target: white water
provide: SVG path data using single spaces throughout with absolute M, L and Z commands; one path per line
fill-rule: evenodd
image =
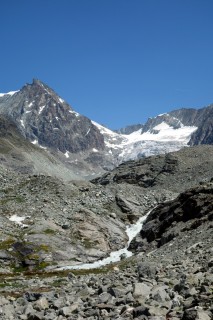
M 140 231 L 145 220 L 150 212 L 150 210 L 146 215 L 140 218 L 135 224 L 127 226 L 126 228 L 126 232 L 129 239 L 127 244 L 124 248 L 117 251 L 111 252 L 110 256 L 101 260 L 96 261 L 92 263 L 81 264 L 72 266 L 66 266 L 58 268 L 56 269 L 59 270 L 73 270 L 92 269 L 99 268 L 108 264 L 120 261 L 121 260 L 121 256 L 124 255 L 125 257 L 129 257 L 132 256 L 132 252 L 127 250 L 130 244 L 130 243 L 133 239 Z

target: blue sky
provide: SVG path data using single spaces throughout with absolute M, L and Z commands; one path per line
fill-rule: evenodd
M 0 57 L 0 92 L 6 92 L 19 89 L 26 83 L 31 83 L 33 78 L 40 79 L 51 87 L 77 111 L 100 123 L 105 125 L 112 129 L 120 128 L 129 124 L 142 123 L 149 117 L 181 107 L 203 107 L 213 102 L 213 0 L 38 0 L 34 1 L 26 0 L 1 0 L 0 37 L 1 44 Z

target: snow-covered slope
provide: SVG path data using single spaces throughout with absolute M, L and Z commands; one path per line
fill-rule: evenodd
M 163 153 L 174 151 L 178 150 L 187 145 L 193 132 L 197 130 L 197 127 L 193 126 L 184 126 L 178 119 L 174 119 L 179 125 L 174 128 L 174 126 L 170 125 L 162 119 L 162 122 L 155 126 L 144 132 L 140 129 L 128 135 L 120 134 L 114 132 L 94 122 L 93 122 L 104 136 L 104 140 L 106 148 L 110 154 L 116 157 L 118 163 L 132 159 L 136 159 L 140 157 L 153 155 Z M 166 118 L 161 115 L 157 118 Z

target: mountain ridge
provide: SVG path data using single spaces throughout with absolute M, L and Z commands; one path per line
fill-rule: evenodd
M 189 145 L 208 144 L 213 144 L 213 105 L 199 109 L 190 109 L 182 108 L 148 119 L 146 123 L 129 126 L 116 132 L 106 128 L 82 115 L 77 112 L 47 85 L 37 79 L 33 79 L 32 84 L 26 84 L 21 90 L 0 95 L 0 113 L 10 119 L 15 124 L 22 135 L 32 143 L 52 154 L 72 170 L 76 171 L 79 178 L 84 171 L 82 177 L 98 175 L 112 169 L 121 163 L 130 160 L 175 151 Z

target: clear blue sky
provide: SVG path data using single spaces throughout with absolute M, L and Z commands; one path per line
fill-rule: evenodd
M 33 78 L 38 78 L 50 86 L 77 111 L 102 124 L 114 129 L 130 124 L 145 122 L 147 118 L 180 107 L 200 107 L 213 103 L 213 0 L 35 0 L 2 0 L 0 6 L 1 13 L 0 24 L 0 93 L 19 89 L 26 83 L 31 83 Z

